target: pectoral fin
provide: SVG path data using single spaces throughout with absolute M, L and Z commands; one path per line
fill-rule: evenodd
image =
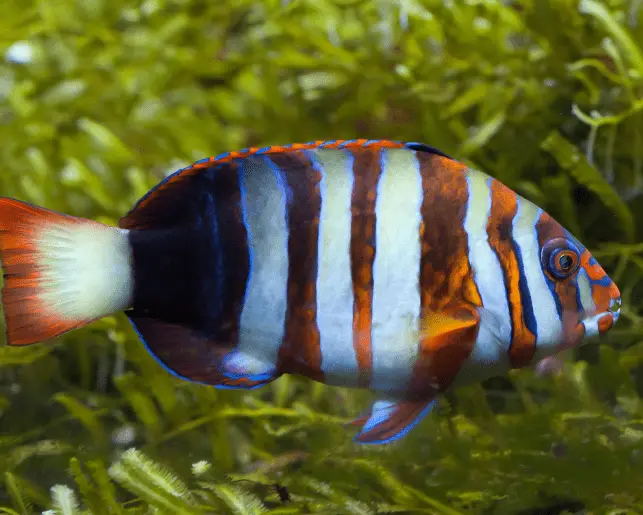
M 424 314 L 420 327 L 420 342 L 418 359 L 415 365 L 410 384 L 410 391 L 424 398 L 428 398 L 443 391 L 451 385 L 465 361 L 470 355 L 475 345 L 476 337 L 479 326 L 479 315 L 473 306 L 463 304 L 450 307 L 441 311 L 429 311 Z
M 422 335 L 424 338 L 437 340 L 451 336 L 457 336 L 470 330 L 478 324 L 479 318 L 475 310 L 465 307 L 460 307 L 447 311 L 426 313 L 422 322 Z
M 370 413 L 354 421 L 351 425 L 363 425 L 362 430 L 356 435 L 355 440 L 360 443 L 383 444 L 394 441 L 406 435 L 423 417 L 429 413 L 435 404 L 435 399 L 418 401 L 400 400 L 392 400 L 384 399 L 375 402 Z

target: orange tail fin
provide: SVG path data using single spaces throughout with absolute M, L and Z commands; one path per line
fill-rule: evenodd
M 127 308 L 132 296 L 133 284 L 131 265 L 131 252 L 126 231 L 88 220 L 69 216 L 8 198 L 0 198 L 0 259 L 4 274 L 2 296 L 7 344 L 12 345 L 27 345 L 50 339 L 110 314 Z

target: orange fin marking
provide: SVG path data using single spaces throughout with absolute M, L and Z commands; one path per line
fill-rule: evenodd
M 430 312 L 425 314 L 422 322 L 420 343 L 420 355 L 412 378 L 411 391 L 421 395 L 434 395 L 448 388 L 460 369 L 463 363 L 469 356 L 473 348 L 479 324 L 479 316 L 476 310 L 465 306 L 439 312 Z

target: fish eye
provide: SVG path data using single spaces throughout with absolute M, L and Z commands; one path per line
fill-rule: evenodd
M 572 242 L 562 238 L 557 238 L 547 243 L 543 248 L 541 257 L 543 265 L 550 274 L 556 279 L 564 279 L 574 274 L 578 270 L 580 259 L 580 255 L 578 250 Z

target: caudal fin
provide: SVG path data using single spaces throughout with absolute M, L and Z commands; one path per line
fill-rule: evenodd
M 7 343 L 11 345 L 27 345 L 50 339 L 110 314 L 126 309 L 131 301 L 133 289 L 133 280 L 131 264 L 131 252 L 126 230 L 108 226 L 97 222 L 65 215 L 8 198 L 0 198 L 0 259 L 4 274 L 2 297 Z

